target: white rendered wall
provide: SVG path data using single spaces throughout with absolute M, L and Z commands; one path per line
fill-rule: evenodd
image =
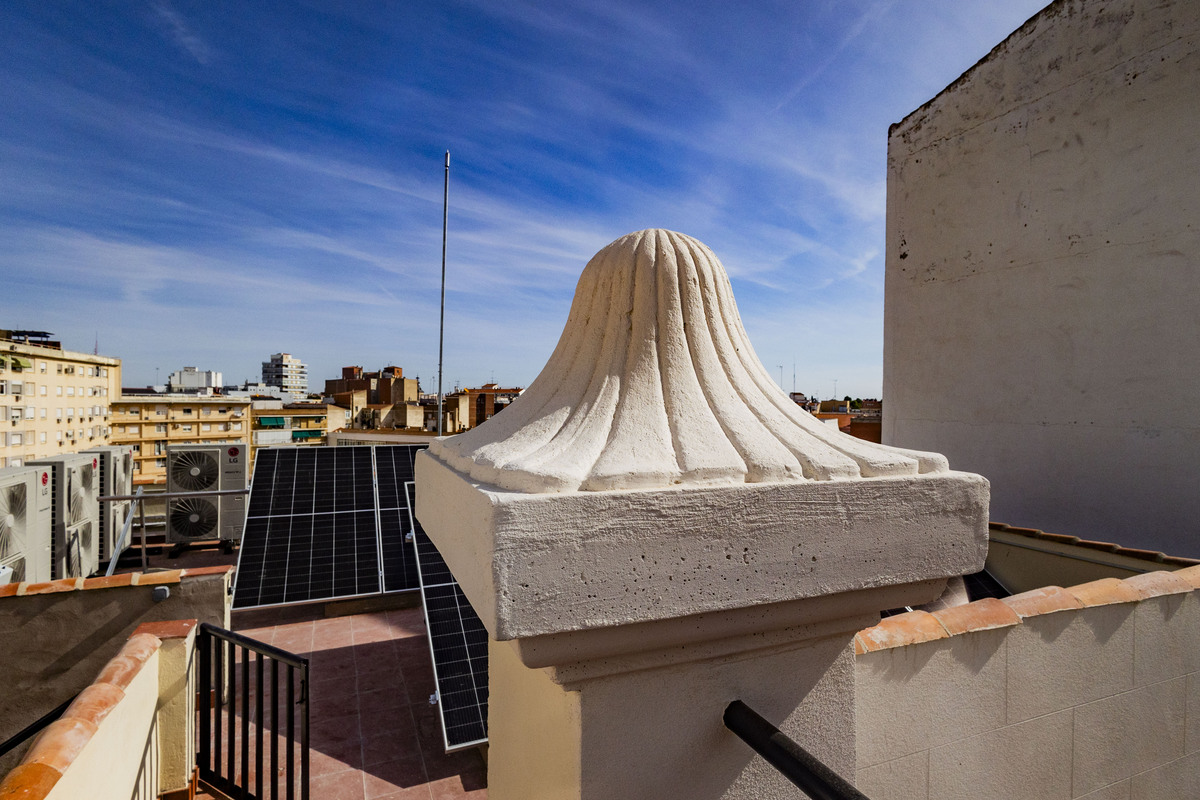
M 1184 0 L 1083 3 L 1078 0 L 1050 5 L 944 92 L 893 128 L 889 136 L 883 442 L 944 453 L 956 469 L 980 473 L 992 482 L 991 519 L 1189 556 L 1200 553 L 1200 218 L 1200 4 Z
M 1084 798 L 1088 800 L 1176 800 L 1200 797 L 1200 596 L 1195 591 L 1132 602 L 1040 614 L 1011 627 L 963 633 L 948 638 L 865 653 L 856 657 L 857 788 L 873 800 L 1026 800 L 1030 798 Z

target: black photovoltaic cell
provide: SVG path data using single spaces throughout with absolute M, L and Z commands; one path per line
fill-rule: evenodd
M 413 462 L 419 446 L 291 447 L 261 449 L 257 456 L 239 558 L 233 604 L 236 609 L 289 603 L 308 602 L 416 589 L 419 585 L 413 553 L 404 544 L 408 515 L 404 482 L 412 480 Z
M 488 684 L 488 633 L 437 550 L 414 517 L 412 521 L 414 549 L 416 553 L 438 696 L 438 707 L 442 717 L 445 749 L 449 751 L 487 742 Z

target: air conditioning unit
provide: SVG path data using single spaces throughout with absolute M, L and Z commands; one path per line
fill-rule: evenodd
M 167 445 L 167 493 L 221 491 L 247 488 L 249 449 L 243 442 L 215 444 L 187 444 Z M 240 541 L 245 520 L 245 494 L 237 495 L 188 497 L 171 499 L 168 503 L 167 522 L 167 542 L 172 544 L 211 540 Z
M 11 569 L 10 582 L 44 582 L 51 580 L 52 506 L 51 472 L 48 467 L 27 467 L 0 468 L 0 568 Z
M 133 448 L 129 445 L 109 445 L 94 447 L 83 452 L 98 454 L 100 461 L 100 496 L 125 496 L 133 494 Z M 126 519 L 132 508 L 132 501 L 110 501 L 101 504 L 100 517 L 100 561 L 107 561 L 120 555 L 115 548 Z
M 52 527 L 53 531 L 51 561 L 52 578 L 87 577 L 98 571 L 100 559 L 99 455 L 77 453 L 56 455 L 28 462 L 30 466 L 50 467 L 50 480 L 52 500 Z

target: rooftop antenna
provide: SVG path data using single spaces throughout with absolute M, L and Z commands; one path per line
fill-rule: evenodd
M 793 364 L 793 384 L 792 393 L 795 394 L 796 390 L 796 363 L 794 359 Z
M 94 350 L 93 354 L 98 356 L 98 331 L 96 331 L 95 337 Z
M 442 254 L 441 275 L 441 296 L 439 326 L 439 354 L 438 377 L 438 408 L 437 431 L 439 437 L 443 435 L 443 389 L 442 385 L 443 369 L 444 323 L 447 230 L 448 214 L 448 192 L 450 161 L 450 154 L 447 149 L 445 156 Z
M 834 385 L 833 390 L 833 397 L 832 399 L 836 400 L 837 398 L 837 385 L 838 379 L 834 379 L 833 382 Z

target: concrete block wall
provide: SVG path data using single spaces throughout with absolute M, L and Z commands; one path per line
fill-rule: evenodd
M 857 786 L 873 800 L 950 800 L 957 798 L 1176 800 L 1200 795 L 1200 566 L 1177 571 L 1148 573 L 1123 580 L 1105 579 L 1065 589 L 1050 586 L 1000 601 L 990 599 L 930 614 L 918 611 L 889 618 L 856 636 Z

